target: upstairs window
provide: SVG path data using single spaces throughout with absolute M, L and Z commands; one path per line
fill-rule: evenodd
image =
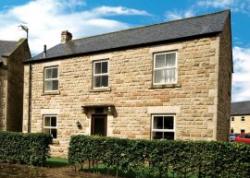
M 57 116 L 55 115 L 44 115 L 43 120 L 43 129 L 44 133 L 46 133 L 50 134 L 53 138 L 57 138 Z
M 153 115 L 152 118 L 152 139 L 161 139 L 174 140 L 175 138 L 175 117 L 172 115 Z
M 154 59 L 153 80 L 153 84 L 156 85 L 173 84 L 177 82 L 177 53 L 175 52 L 165 52 L 163 53 L 158 53 L 154 54 Z
M 96 88 L 103 88 L 108 87 L 109 82 L 108 79 L 109 81 L 108 66 L 108 60 L 101 60 L 99 61 L 95 61 L 93 64 L 93 87 Z
M 58 66 L 55 66 L 51 67 L 46 67 L 44 70 L 44 92 L 50 92 L 57 91 L 58 89 L 59 82 L 58 81 Z

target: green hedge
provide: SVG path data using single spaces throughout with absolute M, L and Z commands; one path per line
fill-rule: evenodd
M 17 133 L 11 132 L 0 132 L 0 162 L 15 163 L 34 165 L 44 165 L 48 156 L 49 146 L 49 145 L 52 141 L 52 139 L 50 135 L 40 133 L 28 134 Z
M 121 139 L 115 138 L 99 137 L 81 136 L 73 136 L 71 139 L 69 151 L 69 162 L 76 165 L 88 162 L 100 163 L 112 168 L 126 172 L 133 172 L 135 173 L 134 177 L 148 177 L 145 175 L 138 175 L 138 170 L 147 170 L 149 177 L 248 177 L 250 174 L 250 145 L 224 142 L 186 141 L 158 141 L 136 140 Z

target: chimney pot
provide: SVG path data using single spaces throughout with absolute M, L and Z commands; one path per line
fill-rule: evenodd
M 72 40 L 72 35 L 69 31 L 65 30 L 67 31 L 62 31 L 61 36 L 61 43 L 66 43 Z

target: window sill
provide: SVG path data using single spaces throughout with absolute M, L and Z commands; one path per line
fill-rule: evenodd
M 93 88 L 88 91 L 92 92 L 100 92 L 111 91 L 111 88 L 110 87 L 107 87 L 103 88 Z
M 177 84 L 179 83 L 175 84 L 167 84 L 157 85 L 153 85 L 148 89 L 156 89 L 171 88 L 181 88 L 181 84 Z
M 41 95 L 43 96 L 46 95 L 60 95 L 60 91 L 51 91 L 49 92 L 45 92 Z

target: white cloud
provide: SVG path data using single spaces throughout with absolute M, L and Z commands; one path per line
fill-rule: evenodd
M 0 39 L 7 40 L 17 40 L 21 37 L 25 37 L 25 33 L 17 27 L 22 23 L 26 23 L 29 28 L 29 41 L 32 52 L 35 53 L 41 52 L 44 44 L 46 44 L 49 48 L 60 42 L 60 33 L 64 30 L 68 30 L 73 33 L 73 37 L 76 38 L 118 30 L 130 27 L 130 25 L 126 23 L 106 17 L 121 15 L 149 15 L 146 11 L 128 8 L 119 6 L 117 7 L 103 6 L 88 10 L 74 11 L 74 9 L 83 6 L 87 7 L 85 1 L 79 0 L 34 0 L 22 5 L 14 7 L 10 7 L 3 11 L 0 11 Z
M 178 11 L 174 10 L 176 11 L 170 11 L 166 12 L 165 16 L 166 18 L 166 20 L 175 20 L 179 19 L 191 17 L 196 15 L 195 14 L 193 10 L 182 11 Z
M 233 47 L 234 62 L 234 66 L 233 83 L 233 101 L 237 101 L 250 100 L 250 48 Z
M 190 5 L 188 9 L 184 10 L 180 10 L 168 11 L 165 13 L 166 20 L 173 20 L 185 18 L 195 16 L 197 13 L 198 15 L 200 11 L 203 11 L 207 9 L 215 9 L 220 10 L 231 9 L 231 11 L 239 13 L 244 13 L 250 15 L 250 0 L 197 0 L 196 2 Z
M 201 0 L 203 1 L 199 1 L 198 4 L 200 6 L 210 7 L 219 8 L 223 8 L 227 7 L 227 8 L 231 6 L 235 1 L 236 0 Z
M 113 15 L 144 15 L 146 16 L 151 15 L 149 13 L 143 10 L 131 9 L 124 7 L 120 6 L 116 7 L 104 6 L 100 6 L 102 7 L 99 7 L 93 10 L 93 12 L 95 12 L 99 15 L 110 15 L 108 16 Z
M 229 9 L 230 9 L 235 12 L 248 13 L 249 13 L 250 9 L 250 0 L 200 0 L 199 2 L 198 0 L 197 6 L 209 8 Z

